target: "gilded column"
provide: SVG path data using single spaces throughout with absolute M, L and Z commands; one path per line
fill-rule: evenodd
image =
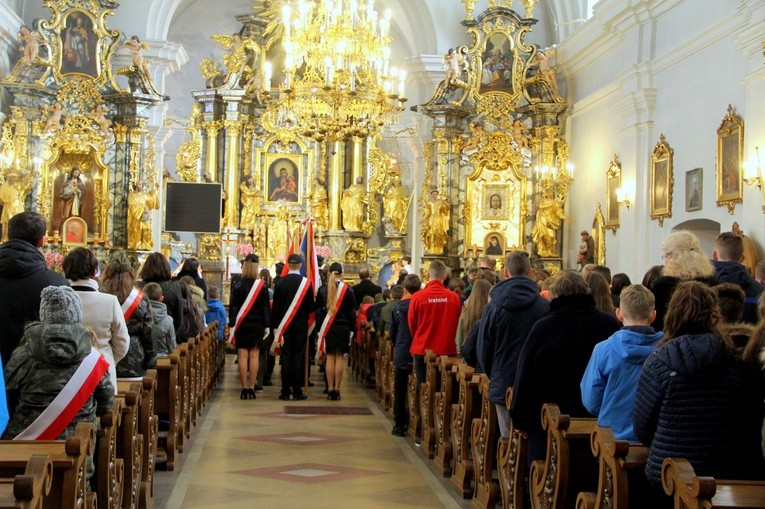
M 353 145 L 352 177 L 352 182 L 355 183 L 358 177 L 364 177 L 364 143 L 365 139 L 358 137 L 352 137 Z
M 329 227 L 332 231 L 341 229 L 340 212 L 340 202 L 342 197 L 343 187 L 344 159 L 344 143 L 340 141 L 336 141 L 333 145 L 329 184 Z
M 217 139 L 219 130 L 221 126 L 219 121 L 210 121 L 202 123 L 206 132 L 207 138 L 207 145 L 205 167 L 205 172 L 211 177 L 212 181 L 218 181 L 217 163 L 218 151 L 218 146 Z
M 238 121 L 227 120 L 224 125 L 225 129 L 226 139 L 225 187 L 226 197 L 224 227 L 236 229 L 238 225 L 239 183 L 239 176 L 240 172 L 239 161 L 241 125 Z M 216 181 L 215 176 L 212 181 Z

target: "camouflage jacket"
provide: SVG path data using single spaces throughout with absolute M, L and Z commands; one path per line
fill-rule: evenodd
M 167 307 L 164 303 L 157 301 L 150 301 L 152 309 L 154 322 L 152 333 L 156 352 L 158 356 L 168 356 L 177 346 L 174 326 L 172 317 L 168 315 Z
M 140 303 L 126 323 L 130 338 L 129 348 L 127 354 L 116 366 L 117 377 L 140 377 L 144 375 L 146 370 L 156 367 L 156 356 L 154 343 L 152 337 L 153 316 L 150 301 L 144 294 Z
M 82 324 L 48 324 L 33 322 L 26 327 L 21 344 L 14 352 L 4 370 L 7 390 L 18 392 L 19 402 L 5 432 L 4 439 L 11 439 L 26 429 L 53 400 L 70 379 L 82 361 L 91 352 L 93 333 Z M 95 390 L 69 425 L 58 438 L 63 439 L 73 435 L 77 422 L 95 422 L 95 418 L 108 412 L 112 407 L 115 390 L 110 381 L 109 374 L 105 373 Z

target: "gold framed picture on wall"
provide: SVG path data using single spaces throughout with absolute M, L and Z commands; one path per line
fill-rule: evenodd
M 673 170 L 673 149 L 669 146 L 663 133 L 661 133 L 659 142 L 656 145 L 652 154 L 651 162 L 650 203 L 650 214 L 652 219 L 657 219 L 662 227 L 665 218 L 671 217 L 672 213 L 673 185 L 674 185 Z
M 299 202 L 301 189 L 301 173 L 300 169 L 301 161 L 301 154 L 287 154 L 267 153 L 265 164 L 265 186 L 267 190 L 266 201 L 275 202 L 282 200 L 295 203 Z
M 685 210 L 689 212 L 694 211 L 702 210 L 703 184 L 703 172 L 702 168 L 695 168 L 686 172 L 685 183 Z
M 717 187 L 717 206 L 727 206 L 730 214 L 734 213 L 735 204 L 742 202 L 743 188 L 743 176 L 742 172 L 744 127 L 743 119 L 734 112 L 733 106 L 729 105 L 727 113 L 717 131 L 717 163 L 716 167 Z
M 498 221 L 510 220 L 510 184 L 493 184 L 484 184 L 482 188 L 481 212 L 481 219 L 483 220 Z
M 621 188 L 621 166 L 615 153 L 607 170 L 606 201 L 606 210 L 605 227 L 609 229 L 614 233 L 620 225 L 618 195 L 617 191 Z

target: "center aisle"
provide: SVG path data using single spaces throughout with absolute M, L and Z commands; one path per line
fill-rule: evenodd
M 158 508 L 301 508 L 456 508 L 469 507 L 469 502 L 458 499 L 445 480 L 440 479 L 423 459 L 422 454 L 404 439 L 390 435 L 391 422 L 355 381 L 344 379 L 341 401 L 327 401 L 320 375 L 314 366 L 312 378 L 316 386 L 309 389 L 309 400 L 295 402 L 278 400 L 279 385 L 268 387 L 253 400 L 239 400 L 240 387 L 233 355 L 228 355 L 223 382 L 215 391 L 198 424 L 175 472 L 157 472 L 155 483 L 155 502 Z M 329 415 L 327 411 L 346 411 L 345 415 Z M 279 381 L 278 365 L 273 380 Z

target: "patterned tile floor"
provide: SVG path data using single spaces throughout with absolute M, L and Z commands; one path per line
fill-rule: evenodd
M 309 399 L 304 402 L 284 402 L 277 399 L 279 386 L 266 387 L 255 400 L 240 400 L 238 378 L 232 356 L 228 356 L 224 380 L 208 404 L 174 472 L 157 472 L 155 483 L 155 505 L 159 508 L 276 508 L 280 509 L 361 508 L 379 509 L 398 508 L 468 508 L 470 502 L 459 499 L 447 481 L 436 474 L 430 462 L 410 440 L 390 436 L 392 422 L 371 399 L 372 395 L 350 379 L 343 381 L 342 401 L 330 402 L 322 393 L 321 375 L 315 372 L 311 377 L 317 385 L 309 390 Z M 283 407 L 296 405 L 368 407 L 373 415 L 285 415 Z

